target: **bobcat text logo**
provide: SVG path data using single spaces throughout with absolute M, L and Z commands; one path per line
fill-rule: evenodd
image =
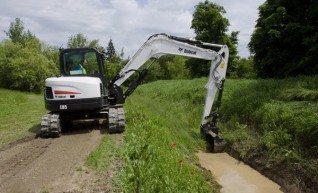
M 178 52 L 182 52 L 182 51 L 187 54 L 189 54 L 196 55 L 196 51 L 194 51 L 182 48 L 177 49 L 180 51 Z
M 184 53 L 195 55 L 196 55 L 196 51 L 195 51 L 184 49 Z

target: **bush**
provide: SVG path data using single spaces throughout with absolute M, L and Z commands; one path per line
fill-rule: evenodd
M 51 77 L 57 74 L 57 68 L 54 62 L 50 61 L 40 53 L 36 40 L 32 40 L 25 47 L 19 44 L 15 44 L 10 41 L 5 41 L 1 43 L 0 48 L 0 85 L 1 87 L 10 89 L 40 93 L 44 86 L 44 82 L 47 77 Z
M 256 73 L 254 69 L 253 58 L 251 57 L 249 58 L 245 58 L 239 59 L 237 63 L 236 74 L 239 78 L 254 78 L 256 77 Z

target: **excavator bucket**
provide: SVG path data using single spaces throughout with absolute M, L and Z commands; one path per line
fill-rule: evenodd
M 206 125 L 200 129 L 204 138 L 207 141 L 208 145 L 208 150 L 213 152 L 216 153 L 220 153 L 224 152 L 228 144 L 224 139 L 220 138 L 220 137 L 218 134 L 218 127 L 212 127 L 208 125 Z

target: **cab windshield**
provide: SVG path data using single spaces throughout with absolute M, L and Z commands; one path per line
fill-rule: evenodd
M 100 71 L 98 63 L 97 54 L 95 51 L 89 50 L 71 50 L 73 51 L 65 52 L 63 55 L 63 65 L 62 65 L 65 75 L 96 75 L 100 73 Z

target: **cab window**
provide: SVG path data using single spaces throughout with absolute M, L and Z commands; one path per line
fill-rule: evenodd
M 98 62 L 96 52 L 92 51 L 88 51 L 74 50 L 76 51 L 71 51 L 63 54 L 63 69 L 66 75 L 95 75 L 100 73 L 99 70 Z

